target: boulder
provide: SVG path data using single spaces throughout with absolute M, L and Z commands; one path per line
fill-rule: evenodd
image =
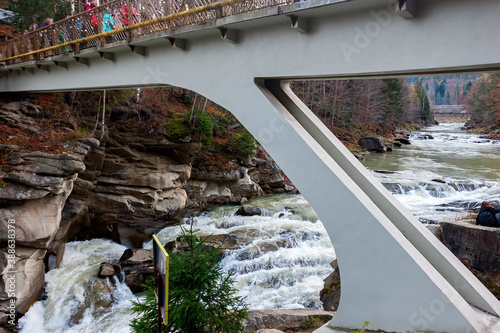
M 142 285 L 150 278 L 154 276 L 153 254 L 151 250 L 143 249 L 126 249 L 124 252 L 119 261 L 125 277 L 125 282 L 134 294 L 144 291 Z
M 136 248 L 138 249 L 127 249 L 120 258 L 119 261 L 122 267 L 146 264 L 150 264 L 153 263 L 153 255 L 152 250 L 142 249 Z
M 387 148 L 383 142 L 382 139 L 374 137 L 363 137 L 358 140 L 358 145 L 362 148 L 366 149 L 370 151 L 380 152 L 384 152 L 387 151 Z
M 87 311 L 91 311 L 91 312 L 95 318 L 103 314 L 106 310 L 112 306 L 115 301 L 113 293 L 116 289 L 115 285 L 106 278 L 97 278 L 92 282 L 88 283 L 85 288 L 84 295 L 85 301 L 78 304 L 77 308 L 73 310 L 70 319 L 69 318 L 70 325 L 76 325 L 80 322 Z
M 311 324 L 315 319 L 324 323 L 330 320 L 333 316 L 333 312 L 317 310 L 315 309 L 305 309 L 284 310 L 248 310 L 248 319 L 244 325 L 250 330 L 271 329 L 277 329 L 285 331 L 296 331 L 303 330 L 307 328 L 310 328 Z
M 242 205 L 235 213 L 235 215 L 246 216 L 262 215 L 263 212 L 261 208 L 256 206 L 248 205 Z
M 407 144 L 407 145 L 411 144 L 410 140 L 406 138 L 402 137 L 399 137 L 395 139 L 397 141 L 401 143 L 402 144 Z
M 336 311 L 339 305 L 341 292 L 341 287 L 340 274 L 337 259 L 336 259 L 330 264 L 334 270 L 328 277 L 324 279 L 324 286 L 320 293 L 320 299 L 323 303 L 323 309 L 326 311 Z
M 98 275 L 99 278 L 103 278 L 110 277 L 115 275 L 115 271 L 114 266 L 108 263 L 102 263 L 99 268 Z

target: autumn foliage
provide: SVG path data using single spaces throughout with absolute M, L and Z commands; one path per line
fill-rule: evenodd
M 476 80 L 476 83 L 472 86 L 471 91 L 466 100 L 466 104 L 469 110 L 470 118 L 470 125 L 477 129 L 488 133 L 500 129 L 500 74 L 484 74 Z

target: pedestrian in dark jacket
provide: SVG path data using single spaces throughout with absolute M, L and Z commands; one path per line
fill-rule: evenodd
M 493 227 L 500 227 L 500 222 L 497 218 L 497 216 L 500 216 L 500 209 L 496 209 L 487 201 L 483 201 L 479 212 L 476 218 L 476 225 L 479 225 Z

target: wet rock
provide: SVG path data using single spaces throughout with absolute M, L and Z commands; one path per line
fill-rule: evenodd
M 254 245 L 246 248 L 237 255 L 237 259 L 240 261 L 250 260 L 255 258 L 259 256 L 260 254 L 260 249 L 258 246 Z
M 411 141 L 407 138 L 399 137 L 395 139 L 397 141 L 401 143 L 402 144 L 407 144 L 407 145 L 411 144 Z
M 17 313 L 22 315 L 27 312 L 30 306 L 37 301 L 44 285 L 44 265 L 43 260 L 46 250 L 39 250 L 21 246 L 16 246 L 15 264 L 12 268 L 8 263 L 8 259 L 6 250 L 0 250 L 0 307 L 0 315 L 7 312 L 7 307 L 11 298 L 8 294 L 11 284 L 10 282 L 15 280 L 15 305 Z M 11 271 L 16 273 L 9 273 Z
M 110 277 L 115 275 L 115 270 L 113 266 L 113 265 L 106 263 L 102 263 L 99 268 L 98 275 L 99 278 L 103 278 Z
M 266 241 L 259 244 L 259 248 L 262 254 L 263 253 L 278 251 L 279 247 L 279 246 L 276 242 L 272 241 Z
M 153 263 L 153 254 L 151 250 L 143 249 L 127 249 L 123 254 L 119 260 L 122 267 L 135 265 L 148 264 Z
M 235 215 L 246 216 L 253 216 L 258 215 L 258 216 L 262 215 L 262 210 L 260 207 L 249 205 L 243 205 L 236 211 Z
M 486 184 L 482 183 L 478 183 L 470 181 L 452 180 L 451 181 L 447 181 L 447 185 L 453 187 L 456 191 L 460 192 L 464 191 L 468 191 L 468 192 L 476 190 L 482 187 L 486 186 Z
M 425 186 L 425 190 L 432 196 L 438 198 L 446 197 L 446 195 L 445 188 L 441 185 L 432 184 L 428 184 Z
M 113 283 L 112 284 L 108 278 L 96 278 L 95 280 L 87 285 L 84 293 L 85 301 L 78 306 L 72 313 L 70 320 L 70 325 L 77 325 L 82 319 L 86 311 L 91 311 L 93 316 L 97 317 L 101 315 L 113 305 L 114 301 L 113 293 L 116 289 Z
M 336 259 L 330 264 L 334 270 L 328 277 L 324 279 L 324 286 L 320 293 L 320 299 L 323 303 L 323 309 L 326 311 L 336 311 L 339 305 L 341 292 L 341 287 L 340 274 L 337 259 Z
M 397 194 L 403 194 L 411 190 L 411 187 L 409 186 L 404 186 L 398 183 L 382 183 L 383 186 L 392 193 Z
M 363 137 L 358 140 L 358 145 L 362 148 L 366 149 L 370 151 L 380 152 L 384 152 L 387 151 L 387 148 L 383 142 L 382 139 L 374 137 Z
M 384 174 L 394 174 L 398 172 L 386 170 L 373 170 L 374 172 Z
M 285 331 L 296 331 L 308 328 L 313 318 L 315 318 L 322 322 L 328 322 L 333 316 L 333 312 L 324 311 L 312 309 L 297 309 L 293 310 L 248 310 L 248 320 L 244 323 L 248 330 L 277 329 Z
M 143 291 L 142 283 L 143 284 L 150 278 L 154 276 L 153 254 L 151 250 L 143 249 L 126 249 L 119 260 L 120 266 L 125 276 L 125 282 L 134 294 Z M 116 273 L 116 267 L 115 269 L 115 275 Z

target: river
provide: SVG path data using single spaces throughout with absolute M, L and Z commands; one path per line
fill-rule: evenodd
M 367 155 L 363 163 L 370 170 L 391 171 L 395 173 L 381 173 L 372 171 L 379 180 L 416 216 L 422 219 L 434 221 L 448 221 L 463 218 L 470 214 L 471 210 L 484 200 L 500 201 L 500 142 L 495 140 L 483 139 L 476 135 L 460 130 L 462 123 L 444 123 L 413 133 L 410 137 L 411 144 L 397 148 L 392 152 L 382 154 L 372 153 Z
M 330 263 L 335 257 L 335 252 L 321 222 L 301 195 L 279 195 L 274 197 L 258 198 L 248 203 L 265 208 L 264 216 L 243 217 L 234 215 L 237 206 L 218 207 L 193 219 L 193 224 L 203 234 L 235 234 L 243 238 L 252 238 L 247 244 L 222 259 L 223 269 L 235 271 L 235 287 L 251 309 L 299 308 L 305 307 L 320 308 L 319 293 L 323 286 L 323 280 L 331 271 Z M 483 200 L 500 200 L 500 143 L 459 131 L 460 124 L 441 124 L 411 135 L 411 143 L 384 154 L 368 154 L 363 162 L 367 168 L 384 172 L 371 172 L 416 216 L 425 221 L 453 220 L 470 214 L 468 210 Z M 114 305 L 106 311 L 97 314 L 90 308 L 77 325 L 69 325 L 71 313 L 83 300 L 84 286 L 94 277 L 101 262 L 116 262 L 126 248 L 106 240 L 92 240 L 68 243 L 61 267 L 48 273 L 46 277 L 48 298 L 35 304 L 20 321 L 21 333 L 38 332 L 42 333 L 95 332 L 118 333 L 130 332 L 128 324 L 132 316 L 128 310 L 135 297 L 124 284 L 117 283 L 118 287 L 113 293 Z M 160 231 L 157 236 L 164 242 L 173 240 L 179 232 L 179 226 L 173 226 Z M 146 242 L 143 247 L 150 248 L 152 242 Z

